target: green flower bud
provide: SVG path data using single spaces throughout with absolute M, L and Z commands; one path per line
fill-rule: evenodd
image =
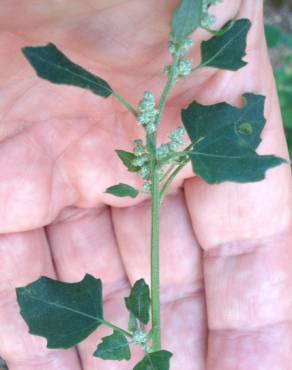
M 169 52 L 174 56 L 182 57 L 186 55 L 193 44 L 193 42 L 192 40 L 188 38 L 178 43 L 176 40 L 171 37 L 168 46 Z
M 202 9 L 203 17 L 202 15 L 201 23 L 202 27 L 209 28 L 211 28 L 214 24 L 216 21 L 216 17 L 213 15 L 209 15 L 208 13 L 208 9 L 211 5 L 215 5 L 220 3 L 224 1 L 222 0 L 203 0 Z
M 213 15 L 206 14 L 202 19 L 201 21 L 201 25 L 206 28 L 211 28 L 214 24 L 216 21 L 216 17 Z
M 136 140 L 134 140 L 133 145 L 134 143 L 133 147 L 133 151 L 136 156 L 140 156 L 144 154 L 145 154 L 146 150 L 145 146 L 144 145 L 142 140 L 138 139 Z
M 145 166 L 143 167 L 142 167 L 138 173 L 140 177 L 144 179 L 148 179 L 150 174 L 150 170 L 149 166 Z
M 152 123 L 150 123 L 146 126 L 146 130 L 148 134 L 154 134 L 152 133 L 156 132 L 157 127 L 156 124 Z
M 170 143 L 168 144 L 170 152 L 171 151 L 175 151 L 181 146 L 184 144 L 183 136 L 185 135 L 185 129 L 182 127 L 180 127 L 178 128 L 172 132 L 170 132 L 168 136 L 170 139 Z
M 144 182 L 143 187 L 144 192 L 149 193 L 151 193 L 151 183 L 149 182 Z
M 139 106 L 140 112 L 137 117 L 138 123 L 139 123 L 145 127 L 148 133 L 152 133 L 156 131 L 156 127 L 155 123 L 157 116 L 159 113 L 157 109 L 155 109 L 155 101 L 154 96 L 151 92 L 147 91 L 144 94 L 144 99 L 140 102 Z
M 144 100 L 147 101 L 152 102 L 154 103 L 155 101 L 153 93 L 149 92 L 150 91 L 145 91 L 144 94 Z
M 181 78 L 189 75 L 190 73 L 191 75 L 192 67 L 192 61 L 190 60 L 180 60 L 177 66 L 177 68 L 176 73 L 178 78 Z
M 136 344 L 141 345 L 145 344 L 146 342 L 147 344 L 148 339 L 147 334 L 140 330 L 138 330 L 134 332 L 133 336 L 133 340 Z
M 139 156 L 135 159 L 132 161 L 132 165 L 136 167 L 142 167 L 145 163 L 149 161 L 149 156 L 147 155 L 142 155 L 140 156 Z
M 167 144 L 161 144 L 161 145 L 158 149 L 157 147 L 156 154 L 156 158 L 157 160 L 161 160 L 165 158 L 169 153 L 169 148 Z

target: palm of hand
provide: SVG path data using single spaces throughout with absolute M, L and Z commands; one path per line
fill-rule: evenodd
M 0 217 L 2 235 L 0 241 L 0 256 L 3 261 L 0 313 L 0 354 L 9 360 L 10 370 L 21 369 L 128 369 L 130 365 L 105 363 L 91 357 L 101 333 L 94 334 L 78 347 L 79 359 L 75 349 L 68 351 L 47 351 L 43 340 L 29 336 L 15 305 L 14 288 L 36 279 L 41 275 L 57 276 L 65 281 L 79 281 L 86 272 L 102 278 L 105 284 L 106 312 L 108 319 L 126 326 L 127 317 L 122 306 L 122 297 L 127 295 L 129 284 L 140 278 L 149 276 L 149 202 L 139 197 L 138 201 L 116 199 L 103 193 L 105 188 L 120 181 L 139 185 L 136 177 L 126 172 L 113 152 L 116 148 L 130 150 L 132 141 L 144 134 L 131 116 L 112 99 L 104 100 L 78 89 L 52 85 L 35 77 L 19 53 L 20 47 L 31 44 L 32 38 L 37 45 L 52 41 L 75 61 L 90 68 L 107 81 L 130 102 L 137 103 L 145 89 L 160 93 L 163 79 L 162 70 L 166 60 L 167 20 L 161 20 L 161 14 L 171 15 L 164 4 L 125 2 L 120 5 L 87 15 L 78 15 L 58 21 L 53 16 L 37 27 L 37 34 L 28 20 L 23 20 L 21 37 L 14 27 L 1 40 L 6 45 L 3 65 L 5 70 L 12 51 L 15 58 L 8 75 L 3 75 L 2 109 L 3 113 L 0 150 L 1 182 L 0 194 L 2 207 Z M 283 166 L 269 174 L 267 181 L 258 184 L 241 186 L 231 184 L 209 187 L 197 179 L 184 180 L 192 175 L 189 167 L 184 171 L 173 188 L 173 194 L 166 198 L 162 211 L 162 284 L 164 347 L 176 353 L 172 365 L 174 369 L 235 369 L 238 355 L 242 358 L 242 369 L 251 369 L 258 358 L 265 362 L 264 353 L 276 344 L 266 339 L 266 330 L 285 331 L 286 327 L 275 325 L 287 319 L 285 289 L 288 289 L 291 273 L 284 274 L 289 235 L 290 211 L 289 170 Z M 278 127 L 280 121 L 274 96 L 272 79 L 259 26 L 255 25 L 250 37 L 249 66 L 236 73 L 204 71 L 177 86 L 168 106 L 161 129 L 161 139 L 165 139 L 165 133 L 178 125 L 180 108 L 195 99 L 207 104 L 225 100 L 234 103 L 234 98 L 247 91 L 268 95 L 269 102 L 266 116 L 270 120 L 262 149 L 283 156 L 281 131 Z M 267 294 L 267 275 L 259 260 L 272 265 L 273 272 L 269 278 L 275 286 L 273 293 L 281 294 L 283 303 L 274 302 L 272 294 Z M 241 8 L 242 15 L 260 21 L 260 10 L 246 0 Z M 260 329 L 242 338 L 236 333 L 261 327 L 275 323 L 274 329 Z M 258 334 L 264 337 L 259 353 L 247 350 L 258 338 Z M 221 23 L 230 18 L 240 7 L 235 3 Z M 280 178 L 283 185 L 280 195 L 271 191 Z M 205 251 L 203 275 L 198 241 Z M 281 208 L 283 217 L 275 217 L 272 210 Z M 208 365 L 205 361 L 208 333 L 209 337 Z M 81 1 L 73 6 L 89 10 Z M 264 245 L 276 244 L 279 248 L 259 248 Z M 253 305 L 257 306 L 259 314 L 253 315 Z M 194 59 L 198 58 L 198 50 L 194 50 Z M 270 204 L 263 201 L 268 195 Z M 13 328 L 6 323 L 13 320 Z

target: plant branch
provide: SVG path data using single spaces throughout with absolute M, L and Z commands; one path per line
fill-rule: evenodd
M 136 117 L 137 117 L 137 112 L 124 98 L 115 92 L 114 93 L 114 90 L 112 95 L 123 105 L 124 105 L 125 108 Z
M 160 183 L 156 160 L 157 133 L 157 129 L 154 134 L 147 135 L 147 146 L 151 149 L 152 157 L 151 175 L 152 185 L 152 189 L 151 193 L 152 197 L 151 224 L 151 294 L 152 302 L 151 306 L 152 320 L 152 351 L 159 351 L 161 347 L 160 310 L 160 273 L 159 269 L 160 263 L 159 235 L 160 221 Z M 175 57 L 171 66 L 167 81 L 161 96 L 158 107 L 158 115 L 155 123 L 158 128 L 170 92 L 175 82 L 175 71 L 177 64 L 179 58 Z
M 132 334 L 125 330 L 112 324 L 109 322 L 103 319 L 99 319 L 100 322 L 104 325 L 114 330 L 119 332 L 124 335 L 130 338 L 134 337 L 132 335 Z
M 190 157 L 186 157 L 174 170 L 169 176 L 168 178 L 164 184 L 160 192 L 160 202 L 161 204 L 169 187 L 176 176 L 185 166 L 190 160 Z M 180 156 L 184 156 L 188 155 L 195 146 L 197 144 L 204 139 L 204 137 L 200 137 L 196 142 L 192 143 L 188 146 L 181 152 L 177 153 Z
M 205 66 L 205 64 L 206 64 L 208 63 L 203 63 L 196 66 L 197 67 L 192 68 L 191 73 L 193 73 L 197 72 L 197 71 Z
M 178 61 L 179 58 L 177 56 L 173 58 L 173 62 L 170 69 L 167 82 L 163 91 L 160 99 L 158 108 L 159 112 L 157 119 L 157 125 L 160 123 L 163 112 L 169 95 L 172 88 L 176 80 L 176 69 Z
M 160 203 L 162 203 L 166 193 L 169 187 L 174 179 L 177 175 L 185 166 L 190 160 L 190 158 L 189 158 L 177 166 L 173 172 L 172 172 L 167 180 L 163 186 L 160 192 Z
M 157 351 L 161 349 L 160 317 L 160 277 L 159 268 L 160 260 L 159 239 L 160 217 L 160 191 L 159 174 L 157 170 L 158 169 L 154 169 L 152 177 L 152 201 L 151 224 L 151 298 L 152 302 L 151 306 L 152 320 L 152 350 Z

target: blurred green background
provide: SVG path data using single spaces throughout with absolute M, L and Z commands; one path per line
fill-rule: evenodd
M 290 158 L 292 158 L 292 0 L 272 0 L 270 1 L 266 1 L 265 12 L 265 32 L 275 76 L 278 92 L 284 125 L 289 148 Z

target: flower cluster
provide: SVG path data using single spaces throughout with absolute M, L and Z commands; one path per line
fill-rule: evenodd
M 133 341 L 137 344 L 143 345 L 143 344 L 147 343 L 148 339 L 147 335 L 144 331 L 138 330 L 136 332 L 135 330 L 133 337 Z
M 208 10 L 211 5 L 216 5 L 223 1 L 221 0 L 203 0 L 202 16 L 201 23 L 202 27 L 207 28 L 211 28 L 214 24 L 216 22 L 216 18 L 214 15 L 210 15 L 208 12 Z
M 139 104 L 138 122 L 145 127 L 146 130 L 148 134 L 154 133 L 156 130 L 156 120 L 158 115 L 158 111 L 155 107 L 155 102 L 154 95 L 150 92 L 146 91 L 144 94 L 144 98 L 142 100 Z
M 193 45 L 193 41 L 189 38 L 184 39 L 182 42 L 177 42 L 177 41 L 171 34 L 168 46 L 169 51 L 171 55 L 180 57 L 180 58 L 185 56 Z
M 192 68 L 192 61 L 188 59 L 183 59 L 178 62 L 178 63 L 176 71 L 176 78 L 182 78 L 187 76 L 191 74 Z
M 173 161 L 172 154 L 178 150 L 184 143 L 183 137 L 185 134 L 185 130 L 183 127 L 179 127 L 174 131 L 170 132 L 168 136 L 170 140 L 168 143 L 161 144 L 157 149 L 156 154 L 156 160 L 161 161 L 167 158 L 169 158 L 169 162 Z
M 175 80 L 177 80 L 185 77 L 191 74 L 192 72 L 192 61 L 188 59 L 180 59 L 174 67 L 174 76 Z M 165 69 L 166 74 L 170 74 L 172 66 L 166 66 Z
M 145 192 L 149 193 L 151 189 L 150 183 L 151 177 L 151 158 L 149 153 L 148 153 L 146 145 L 144 145 L 143 141 L 139 139 L 140 140 L 135 140 L 133 144 L 134 144 L 133 151 L 135 158 L 132 162 L 132 166 L 139 167 L 138 175 L 144 180 L 144 186 L 143 184 L 144 190 Z
M 166 171 L 166 167 L 175 163 L 176 163 L 176 159 L 174 156 L 175 152 L 184 144 L 183 136 L 185 135 L 185 128 L 180 127 L 173 131 L 168 134 L 170 140 L 168 143 L 164 143 L 159 146 L 156 151 L 156 159 L 160 167 L 158 168 L 160 181 L 162 181 L 164 177 Z M 136 157 L 131 161 L 132 165 L 139 168 L 138 175 L 144 180 L 143 189 L 146 193 L 151 193 L 151 156 L 148 151 L 146 146 L 141 139 L 133 141 L 133 153 Z
M 178 58 L 178 62 L 177 63 L 175 67 L 174 65 L 175 71 L 174 69 L 175 79 L 177 80 L 187 76 L 191 74 L 192 68 L 192 61 L 188 59 L 184 59 L 184 58 L 189 51 L 189 50 L 193 45 L 193 41 L 189 38 L 183 39 L 185 40 L 178 42 L 171 34 L 169 42 L 168 47 L 170 53 L 174 58 Z M 171 70 L 171 66 L 167 66 L 164 71 L 168 74 L 169 74 Z
M 148 336 L 145 332 L 141 330 L 138 330 L 133 333 L 133 338 L 132 338 L 134 343 L 141 346 L 146 352 L 149 352 L 151 348 L 148 342 Z

